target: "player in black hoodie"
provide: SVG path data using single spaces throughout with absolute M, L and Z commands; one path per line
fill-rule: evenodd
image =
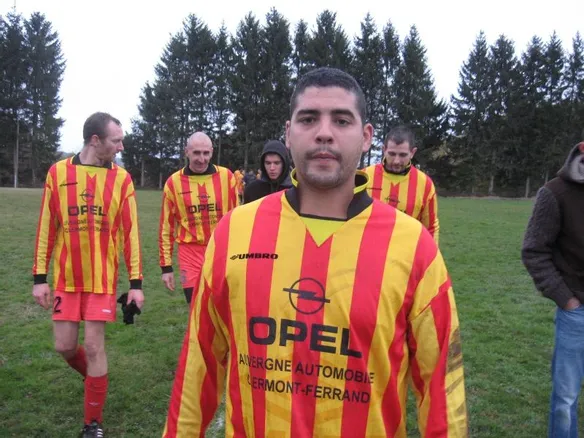
M 285 145 L 281 142 L 277 140 L 270 140 L 264 146 L 261 157 L 261 178 L 251 182 L 245 186 L 244 195 L 244 203 L 249 203 L 270 194 L 292 187 L 292 183 L 290 177 L 290 159 Z

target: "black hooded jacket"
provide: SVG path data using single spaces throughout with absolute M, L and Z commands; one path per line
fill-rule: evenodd
M 264 146 L 261 157 L 261 178 L 246 185 L 244 192 L 244 202 L 247 203 L 251 202 L 273 193 L 292 187 L 292 182 L 290 176 L 290 162 L 288 152 L 284 144 L 277 140 L 270 140 Z M 266 154 L 277 153 L 281 158 L 283 162 L 283 167 L 281 175 L 274 181 L 269 179 L 264 163 Z

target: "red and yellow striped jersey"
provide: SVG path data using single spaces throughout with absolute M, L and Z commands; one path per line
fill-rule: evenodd
M 167 180 L 164 187 L 159 229 L 159 250 L 160 266 L 165 267 L 172 266 L 173 243 L 194 243 L 206 246 L 219 220 L 230 210 L 238 205 L 238 198 L 236 194 L 236 182 L 235 178 L 229 169 L 220 166 L 210 165 L 210 171 L 203 174 L 194 174 L 188 166 L 172 174 Z
M 235 209 L 220 222 L 208 246 L 199 290 L 191 314 L 179 360 L 163 437 L 203 436 L 220 402 L 226 381 L 226 436 L 283 437 L 341 436 L 346 437 L 406 437 L 406 393 L 410 377 L 419 406 L 419 427 L 423 437 L 467 437 L 466 403 L 458 318 L 450 279 L 435 241 L 418 221 L 368 196 L 362 184 L 348 210 L 348 220 L 340 227 L 327 227 L 332 234 L 318 245 L 299 212 L 296 188 L 277 193 Z
M 69 292 L 86 292 L 116 294 L 120 248 L 118 240 L 123 239 L 123 250 L 132 288 L 142 288 L 142 263 L 134 186 L 130 174 L 124 169 L 112 163 L 104 167 L 81 165 L 78 155 L 58 162 L 51 166 L 46 177 L 36 238 L 33 272 L 35 283 L 45 283 L 50 260 L 54 254 L 53 273 L 55 290 Z
M 434 184 L 429 176 L 412 165 L 409 171 L 403 175 L 388 172 L 384 169 L 383 162 L 363 169 L 369 175 L 369 182 L 367 188 L 368 192 L 372 198 L 377 199 L 396 208 L 421 222 L 438 243 L 439 231 L 437 200 L 437 196 Z

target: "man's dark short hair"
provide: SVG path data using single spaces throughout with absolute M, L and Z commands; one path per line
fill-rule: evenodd
M 404 125 L 400 125 L 391 129 L 385 137 L 384 142 L 384 147 L 387 147 L 389 141 L 391 141 L 397 145 L 399 145 L 407 141 L 411 150 L 415 147 L 415 135 L 413 131 L 408 127 Z
M 97 135 L 100 139 L 104 139 L 108 135 L 106 129 L 109 123 L 113 122 L 119 126 L 121 126 L 121 122 L 116 118 L 107 113 L 101 112 L 96 112 L 87 118 L 84 124 L 83 128 L 83 132 L 84 144 L 86 145 L 90 142 L 92 135 Z
M 290 102 L 290 119 L 296 108 L 298 96 L 304 92 L 306 88 L 313 87 L 323 88 L 326 87 L 339 87 L 356 95 L 357 108 L 363 124 L 365 124 L 367 119 L 367 108 L 364 94 L 358 82 L 349 74 L 339 69 L 326 67 L 321 67 L 308 72 L 300 78 L 292 94 Z

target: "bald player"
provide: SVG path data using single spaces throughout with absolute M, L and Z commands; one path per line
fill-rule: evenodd
M 205 251 L 211 235 L 220 219 L 230 210 L 238 205 L 236 190 L 236 179 L 229 169 L 212 164 L 213 144 L 209 136 L 202 132 L 194 132 L 187 141 L 185 152 L 188 164 L 168 178 L 164 187 L 159 229 L 159 254 L 162 273 L 162 281 L 169 290 L 174 291 L 175 283 L 172 261 L 174 243 L 178 243 L 178 259 L 181 282 L 187 303 L 191 302 L 193 291 L 197 288 Z

